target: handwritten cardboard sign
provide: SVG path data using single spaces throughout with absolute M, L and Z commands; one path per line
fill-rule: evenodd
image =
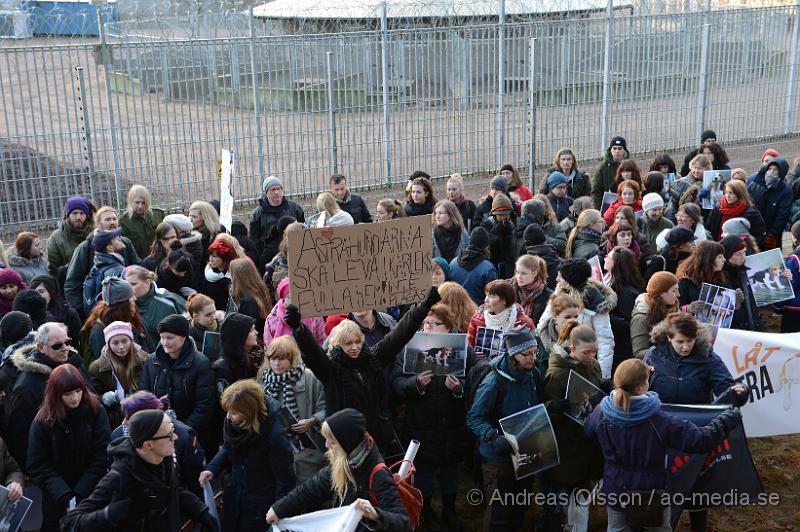
M 291 301 L 300 308 L 302 316 L 322 316 L 359 310 L 376 309 L 382 310 L 390 306 L 414 303 L 424 300 L 431 285 L 432 234 L 430 216 L 419 216 L 392 220 L 388 222 L 298 230 L 288 233 L 288 255 Z

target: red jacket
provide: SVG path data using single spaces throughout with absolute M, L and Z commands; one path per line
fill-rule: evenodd
M 613 225 L 615 216 L 618 209 L 626 205 L 618 198 L 615 202 L 610 205 L 603 215 L 603 217 L 607 224 L 609 226 Z M 642 210 L 642 203 L 641 199 L 637 199 L 634 204 L 629 205 L 634 211 L 634 213 Z
M 485 310 L 481 305 L 470 320 L 468 328 L 468 343 L 474 349 L 477 330 L 481 327 L 486 327 L 486 322 L 484 314 Z M 523 326 L 527 326 L 535 335 L 535 326 L 531 319 L 525 314 L 523 309 L 517 304 L 517 316 L 514 327 Z

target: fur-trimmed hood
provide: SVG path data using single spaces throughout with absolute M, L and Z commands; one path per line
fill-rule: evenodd
M 183 233 L 179 238 L 179 240 L 184 247 L 188 245 L 193 243 L 202 241 L 202 237 L 201 233 L 193 229 L 189 234 Z
M 589 279 L 581 291 L 573 287 L 567 290 L 563 289 L 558 285 L 553 294 L 567 294 L 576 297 L 580 297 L 586 310 L 596 314 L 607 314 L 616 307 L 618 298 L 614 290 L 604 283 Z
M 40 353 L 37 349 L 35 344 L 26 344 L 16 349 L 11 356 L 11 361 L 17 368 L 21 372 L 40 373 L 38 374 L 48 375 L 52 372 L 52 368 L 48 365 L 42 362 L 35 360 L 35 358 L 46 358 L 44 354 Z
M 712 349 L 711 336 L 706 326 L 702 323 L 698 323 L 697 335 L 695 345 L 693 351 L 688 357 L 698 357 L 707 358 Z M 650 335 L 651 341 L 656 348 L 663 350 L 669 347 L 669 343 L 663 322 L 654 326 Z

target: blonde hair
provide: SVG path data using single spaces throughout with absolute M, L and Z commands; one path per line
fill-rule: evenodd
M 392 218 L 396 218 L 405 217 L 405 212 L 403 206 L 399 201 L 392 198 L 385 198 L 378 201 L 378 206 L 381 206 L 385 211 L 389 212 L 392 216 Z
M 334 196 L 329 192 L 321 192 L 316 199 L 316 207 L 319 212 L 323 212 L 330 216 L 334 215 L 341 210 Z
M 264 389 L 254 379 L 238 380 L 227 387 L 222 394 L 220 401 L 222 408 L 227 412 L 232 410 L 244 417 L 244 421 L 240 424 L 240 428 L 258 433 L 262 422 L 267 418 L 266 399 Z
M 453 314 L 454 324 L 458 331 L 463 333 L 468 330 L 470 320 L 477 310 L 477 306 L 469 296 L 465 289 L 460 285 L 452 281 L 448 281 L 441 284 L 438 288 L 442 303 L 448 306 Z
M 304 224 L 298 222 L 294 222 L 289 224 L 284 231 L 283 235 L 279 244 L 279 253 L 282 257 L 287 258 L 288 250 L 288 234 L 293 231 L 303 229 L 305 228 Z
M 689 164 L 691 174 L 691 167 L 697 166 L 701 166 L 706 168 L 709 170 L 713 169 L 713 164 L 710 157 L 704 154 L 699 154 L 692 158 Z
M 141 281 L 145 281 L 149 280 L 152 282 L 156 282 L 157 277 L 155 273 L 141 266 L 135 265 L 125 267 L 124 272 L 124 276 L 126 277 L 130 274 L 136 275 L 137 279 Z
M 620 408 L 627 414 L 630 411 L 631 399 L 635 394 L 636 389 L 649 381 L 650 373 L 649 366 L 639 359 L 634 358 L 623 361 L 616 369 L 613 379 L 615 391 L 613 398 L 616 405 Z
M 445 211 L 452 223 L 463 231 L 466 231 L 464 221 L 458 208 L 452 201 L 445 199 L 437 202 L 434 207 L 431 217 L 434 227 L 436 224 L 436 210 L 440 207 L 444 208 Z
M 290 361 L 293 368 L 302 365 L 302 356 L 298 346 L 292 336 L 282 336 L 273 339 L 270 343 L 265 355 L 265 358 L 259 371 L 259 380 L 265 372 L 269 370 L 269 360 L 273 358 L 283 360 L 285 359 Z
M 101 219 L 103 215 L 109 212 L 113 212 L 116 215 L 118 215 L 117 210 L 110 206 L 102 206 L 94 213 L 93 218 L 94 225 L 99 228 L 100 219 Z
M 566 245 L 565 258 L 569 259 L 572 258 L 575 240 L 580 229 L 586 228 L 596 223 L 603 221 L 602 216 L 598 210 L 594 209 L 586 209 L 581 212 L 576 222 L 576 225 L 571 232 L 568 238 Z
M 329 344 L 330 348 L 335 348 L 343 346 L 352 334 L 362 342 L 364 341 L 364 335 L 357 323 L 348 319 L 344 319 L 337 326 L 333 328 L 329 337 Z
M 327 422 L 323 422 L 320 431 L 321 435 L 326 439 L 338 443 L 335 447 L 327 450 L 325 454 L 331 466 L 331 484 L 333 488 L 340 500 L 345 500 L 347 493 L 350 484 L 355 484 L 355 480 L 352 474 L 348 461 L 348 455 L 338 442 L 335 437 Z
M 220 232 L 220 226 L 219 215 L 213 205 L 205 201 L 196 201 L 189 207 L 189 213 L 193 210 L 198 210 L 203 221 L 204 226 L 207 228 L 212 235 Z
M 259 275 L 252 261 L 248 258 L 237 258 L 230 262 L 228 270 L 231 279 L 230 290 L 231 297 L 236 304 L 239 305 L 243 297 L 248 296 L 253 298 L 258 306 L 260 319 L 266 319 L 272 308 L 271 302 L 267 288 L 264 282 Z
M 237 258 L 247 258 L 246 252 L 239 242 L 237 238 L 228 233 L 218 233 L 214 238 L 214 241 L 223 240 L 229 243 L 234 249 L 237 255 Z
M 541 201 L 544 205 L 545 212 L 544 213 L 545 217 L 550 223 L 554 224 L 558 224 L 557 216 L 553 208 L 549 198 L 544 194 L 538 193 L 533 196 L 533 198 L 531 199 Z
M 563 293 L 561 294 L 555 294 L 551 295 L 548 303 L 550 307 L 552 319 L 554 319 L 565 310 L 572 308 L 577 308 L 582 311 L 583 307 L 583 304 L 581 299 L 572 295 Z
M 114 375 L 126 391 L 134 392 L 139 389 L 139 383 L 136 375 L 143 367 L 146 360 L 146 356 L 142 356 L 139 349 L 133 339 L 129 338 L 130 342 L 127 356 L 123 358 L 116 356 L 106 341 L 106 357 L 113 370 Z
M 126 211 L 129 215 L 133 215 L 134 202 L 137 197 L 141 197 L 144 199 L 147 211 L 149 211 L 151 206 L 151 195 L 148 189 L 141 185 L 134 185 L 129 190 L 126 199 Z
M 456 185 L 460 188 L 459 189 L 463 191 L 464 184 L 463 183 L 463 177 L 458 173 L 453 173 L 449 178 L 447 182 L 447 185 L 451 184 L 451 183 Z
M 519 257 L 516 262 L 516 267 L 524 267 L 532 272 L 543 281 L 547 283 L 548 277 L 547 263 L 539 256 L 525 254 Z
M 732 171 L 731 176 L 732 174 L 732 180 L 736 180 L 745 181 L 746 183 L 747 178 L 747 174 L 745 170 L 742 168 L 734 168 Z

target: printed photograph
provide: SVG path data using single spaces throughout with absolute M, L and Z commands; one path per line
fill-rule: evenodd
M 610 205 L 615 202 L 617 198 L 617 194 L 610 192 L 604 192 L 601 203 L 601 209 L 600 211 L 603 215 Z
M 465 377 L 467 349 L 467 334 L 429 333 L 418 332 L 405 347 L 403 357 L 403 371 L 407 374 L 417 374 L 427 371 L 432 371 L 434 375 L 452 375 L 458 377 Z
M 709 196 L 703 199 L 701 205 L 703 209 L 712 209 L 719 206 L 724 194 L 724 184 L 731 180 L 731 170 L 710 170 L 704 172 L 703 179 L 703 188 L 711 190 Z
M 706 283 L 702 283 L 700 294 L 698 301 L 703 302 L 704 306 L 696 315 L 697 320 L 701 322 L 723 328 L 730 328 L 735 308 L 736 300 L 736 294 L 735 290 L 730 289 Z
M 569 411 L 564 414 L 582 426 L 583 426 L 587 417 L 591 414 L 594 409 L 593 404 L 599 404 L 599 400 L 605 395 L 602 390 L 571 369 L 567 381 L 566 397 L 570 404 Z
M 33 500 L 23 497 L 14 502 L 10 502 L 8 498 L 9 490 L 4 486 L 0 485 L 0 532 L 16 532 L 19 528 L 26 514 L 29 510 Z
M 500 425 L 505 437 L 510 441 L 514 449 L 512 457 L 516 478 L 521 479 L 558 465 L 559 457 L 555 436 L 550 419 L 543 404 L 540 404 L 499 420 Z
M 780 249 L 773 249 L 746 257 L 745 264 L 747 271 L 747 275 L 756 305 L 761 307 L 794 298 L 791 275 L 789 270 L 785 266 Z
M 599 258 L 597 255 L 595 255 L 587 261 L 591 267 L 592 274 L 591 277 L 594 280 L 598 282 L 603 282 L 603 274 Z
M 476 338 L 475 349 L 476 353 L 482 353 L 489 356 L 491 358 L 505 353 L 505 348 L 503 342 L 503 333 L 499 330 L 491 328 L 479 327 L 476 332 Z
M 671 190 L 672 186 L 676 179 L 676 173 L 664 173 L 664 185 L 662 195 L 663 196 L 668 198 Z

